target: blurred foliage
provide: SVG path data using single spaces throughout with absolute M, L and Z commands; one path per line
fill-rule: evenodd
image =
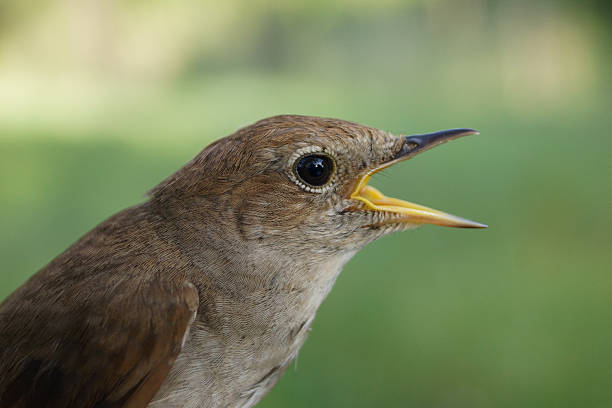
M 29 2 L 6 0 L 0 2 L 0 211 L 0 299 L 92 227 L 116 211 L 141 201 L 145 192 L 215 139 L 262 117 L 282 113 L 314 114 L 353 120 L 399 133 L 415 133 L 453 127 L 475 127 L 482 134 L 452 143 L 378 175 L 372 183 L 387 193 L 490 224 L 484 232 L 429 227 L 391 236 L 369 246 L 348 264 L 321 310 L 298 361 L 261 405 L 265 407 L 399 406 L 472 407 L 608 406 L 612 404 L 611 254 L 612 202 L 610 115 L 611 106 L 609 6 L 600 1 L 571 2 L 467 0 L 247 2 L 238 0 L 185 2 L 76 0 Z

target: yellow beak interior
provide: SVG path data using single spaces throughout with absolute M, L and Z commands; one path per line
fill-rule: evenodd
M 365 175 L 350 198 L 363 202 L 368 209 L 376 211 L 393 213 L 399 216 L 402 222 L 413 224 L 433 224 L 442 226 L 468 228 L 486 228 L 486 225 L 423 206 L 398 199 L 385 196 L 380 191 L 373 187 L 367 185 L 370 175 Z

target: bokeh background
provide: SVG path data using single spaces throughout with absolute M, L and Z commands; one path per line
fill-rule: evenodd
M 490 224 L 489 230 L 455 230 L 429 226 L 384 238 L 362 251 L 349 263 L 321 309 L 297 363 L 263 401 L 261 407 L 361 407 L 384 406 L 435 407 L 612 407 L 612 152 L 611 11 L 607 1 L 395 0 L 224 1 L 0 0 L 0 300 L 92 227 L 118 210 L 144 200 L 144 193 L 214 140 L 263 117 L 286 112 L 338 117 L 401 133 L 416 133 L 455 127 L 474 127 L 482 134 L 454 142 L 379 174 L 372 183 L 387 193 Z

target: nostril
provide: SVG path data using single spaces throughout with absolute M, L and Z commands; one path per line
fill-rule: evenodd
M 407 138 L 406 138 L 404 143 L 398 156 L 403 156 L 407 155 L 411 153 L 416 149 L 421 146 L 417 141 Z

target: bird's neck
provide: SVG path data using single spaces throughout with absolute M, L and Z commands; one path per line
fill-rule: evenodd
M 217 216 L 208 218 L 206 225 L 187 220 L 175 223 L 177 228 L 173 235 L 173 241 L 191 266 L 187 278 L 200 289 L 201 307 L 211 309 L 200 311 L 208 320 L 207 324 L 220 329 L 224 324 L 239 323 L 243 321 L 258 322 L 262 330 L 302 324 L 304 319 L 312 317 L 329 292 L 342 268 L 357 251 L 340 251 L 332 254 L 317 252 L 309 253 L 304 251 L 296 253 L 294 249 L 281 243 L 271 244 L 265 240 L 248 240 L 242 235 L 235 219 Z M 228 312 L 242 315 L 228 320 Z
M 297 354 L 309 333 L 316 311 L 329 292 L 342 268 L 355 252 L 336 253 L 331 256 L 304 252 L 300 253 L 288 252 L 286 245 L 272 245 L 247 239 L 240 233 L 240 226 L 235 222 L 227 222 L 231 217 L 211 217 L 204 227 L 186 218 L 163 224 L 166 229 L 158 234 L 171 241 L 169 246 L 180 254 L 172 259 L 180 259 L 185 271 L 181 278 L 188 280 L 198 288 L 200 300 L 198 312 L 182 352 L 175 364 L 173 377 L 185 394 L 197 393 L 203 400 L 215 389 L 239 390 L 239 394 L 250 401 L 257 401 L 270 389 Z M 202 387 L 202 379 L 214 369 L 216 381 Z

